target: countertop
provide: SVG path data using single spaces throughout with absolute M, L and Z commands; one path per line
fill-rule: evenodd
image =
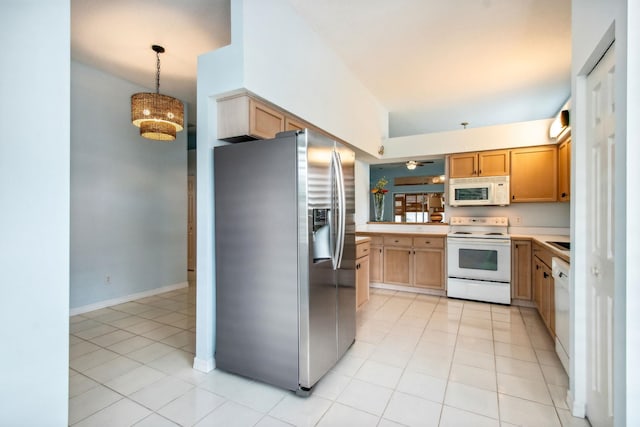
M 570 262 L 570 250 L 561 250 L 547 243 L 548 241 L 563 242 L 570 242 L 569 236 L 565 235 L 532 234 L 511 234 L 511 240 L 520 239 L 529 239 L 539 244 L 551 252 L 554 256 L 558 256 L 568 262 Z
M 366 238 L 366 235 L 377 234 L 409 234 L 414 235 L 418 234 L 446 236 L 450 227 L 446 224 L 437 225 L 433 224 L 389 224 L 381 223 L 379 224 L 367 224 L 367 226 L 359 227 L 357 231 L 356 243 L 361 238 Z M 510 237 L 512 240 L 523 239 L 535 241 L 556 256 L 557 256 L 570 263 L 570 250 L 561 250 L 547 243 L 548 241 L 565 242 L 570 242 L 570 238 L 568 234 L 568 229 L 540 228 L 538 233 L 535 226 L 534 227 L 510 230 Z

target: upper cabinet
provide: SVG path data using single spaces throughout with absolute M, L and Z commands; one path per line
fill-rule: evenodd
M 449 178 L 460 178 L 484 176 L 505 176 L 510 174 L 510 161 L 509 150 L 495 150 L 493 151 L 487 151 L 472 153 L 467 153 L 451 154 L 449 162 Z
M 522 148 L 511 150 L 511 176 L 510 180 L 511 196 L 511 202 L 515 203 L 520 202 L 553 202 L 557 201 L 558 178 L 558 164 L 557 147 L 554 145 L 544 145 L 540 146 Z
M 569 137 L 559 144 L 558 149 L 558 200 L 562 202 L 570 201 L 570 182 L 571 160 L 571 138 Z
M 285 131 L 311 129 L 332 139 L 339 140 L 335 137 L 305 121 L 298 118 L 272 104 L 247 93 L 243 93 L 219 99 L 217 103 L 218 109 L 218 139 L 230 142 L 240 142 L 261 139 L 273 139 L 277 133 Z
M 304 122 L 297 120 L 297 119 L 286 116 L 285 119 L 285 131 L 297 130 L 301 130 L 306 128 L 310 126 L 309 125 L 304 123 Z
M 276 133 L 280 132 L 285 130 L 285 117 L 284 113 L 248 95 L 244 94 L 222 99 L 218 101 L 218 139 L 233 142 L 245 141 L 255 139 L 267 139 L 275 137 Z

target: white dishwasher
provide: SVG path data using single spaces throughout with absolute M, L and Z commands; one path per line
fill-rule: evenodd
M 567 374 L 569 374 L 570 328 L 570 280 L 569 276 L 570 272 L 570 268 L 569 264 L 560 258 L 554 257 L 552 260 L 552 274 L 554 279 L 555 291 L 555 325 L 556 341 L 555 346 L 556 352 Z

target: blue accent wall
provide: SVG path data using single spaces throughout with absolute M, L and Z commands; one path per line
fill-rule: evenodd
M 422 192 L 429 193 L 444 192 L 444 184 L 394 186 L 394 178 L 412 176 L 425 176 L 444 175 L 445 171 L 445 159 L 436 159 L 431 163 L 420 166 L 413 170 L 408 170 L 404 163 L 395 165 L 370 165 L 370 191 L 381 177 L 385 177 L 389 182 L 385 188 L 389 190 L 385 198 L 384 206 L 384 221 L 393 222 L 393 193 L 415 193 Z M 374 211 L 373 204 L 373 198 L 370 193 L 370 220 L 372 220 Z

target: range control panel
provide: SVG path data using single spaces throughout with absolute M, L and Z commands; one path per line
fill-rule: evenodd
M 490 226 L 508 226 L 508 217 L 451 217 L 449 221 L 451 225 L 467 225 Z

